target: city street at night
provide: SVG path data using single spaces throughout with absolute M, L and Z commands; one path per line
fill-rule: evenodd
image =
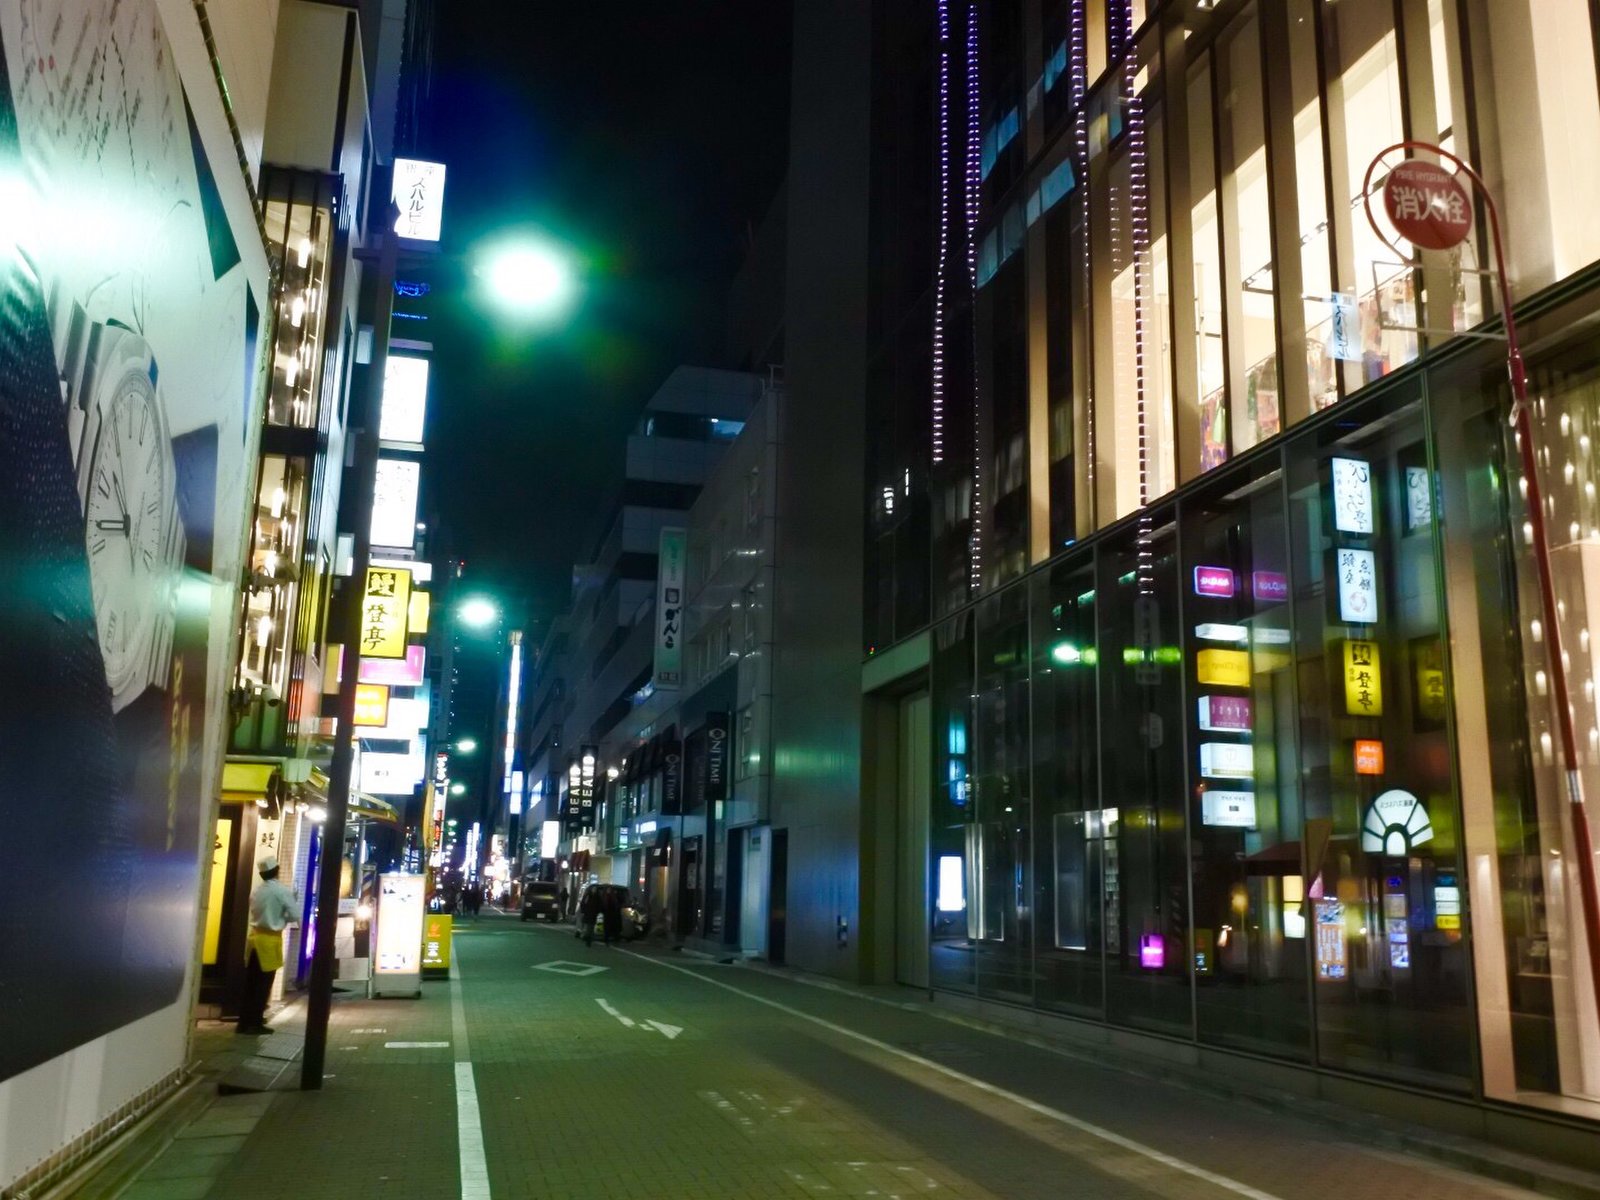
M 816 985 L 782 973 L 701 960 L 639 944 L 585 947 L 566 926 L 527 925 L 490 911 L 456 932 L 454 978 L 426 984 L 422 1000 L 337 1001 L 325 1090 L 220 1098 L 121 1194 L 128 1200 L 243 1196 L 267 1164 L 292 1158 L 301 1174 L 294 1191 L 306 1200 L 351 1196 L 588 1198 L 599 1197 L 853 1197 L 1074 1198 L 1211 1197 L 1446 1200 L 1533 1195 L 1397 1149 L 1404 1123 L 1386 1131 L 1344 1112 L 1341 1126 L 1284 1096 L 1272 1103 L 1225 1098 L 1221 1090 L 1164 1082 L 1153 1063 L 1104 1066 L 1092 1050 L 1068 1052 L 989 1033 L 905 993 Z
M 857 1197 L 1600 1200 L 1600 169 L 1600 0 L 0 0 L 0 1200 L 454 1200 L 722 1200 Z

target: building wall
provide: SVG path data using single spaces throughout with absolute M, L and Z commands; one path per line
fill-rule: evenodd
M 26 432 L 0 446 L 5 478 L 28 483 L 0 497 L 5 529 L 31 531 L 27 542 L 5 539 L 0 574 L 21 579 L 46 568 L 33 554 L 47 545 L 54 593 L 47 605 L 15 609 L 0 661 L 4 676 L 60 682 L 0 711 L 0 736 L 13 748 L 0 805 L 12 834 L 0 849 L 0 868 L 44 911 L 74 915 L 42 941 L 15 920 L 0 926 L 0 989 L 9 1027 L 28 1034 L 0 1040 L 0 1184 L 10 1184 L 182 1067 L 198 943 L 198 896 L 226 737 L 224 706 L 258 427 L 268 270 L 258 226 L 193 5 L 177 3 L 51 3 L 0 7 L 5 78 L 0 106 L 0 175 L 18 182 L 7 201 L 33 210 L 12 221 L 3 268 L 7 310 L 0 355 L 22 373 L 4 400 L 8 428 Z M 160 566 L 121 590 L 125 627 L 141 646 L 129 669 L 109 635 L 109 608 L 90 591 L 95 545 L 83 539 L 84 497 L 75 487 L 72 446 L 57 386 L 64 354 L 88 411 L 99 403 L 75 365 L 72 304 L 80 304 L 87 327 L 117 319 L 141 335 L 117 343 L 135 361 L 156 363 L 150 424 L 167 471 L 146 481 L 163 522 L 153 530 Z M 211 5 L 248 144 L 259 139 L 265 116 L 265 79 L 275 5 Z M 63 118 L 54 107 L 82 87 L 81 71 L 119 52 L 124 69 L 101 109 Z M 99 144 L 77 121 L 121 127 L 134 154 L 119 161 L 78 158 L 77 147 Z M 126 214 L 173 213 L 158 226 L 121 224 Z M 43 76 L 27 65 L 54 54 L 57 71 Z M 91 481 L 93 448 L 79 447 L 78 457 Z M 70 981 L 78 1002 L 61 1005 L 62 981 Z M 71 645 L 49 631 L 65 621 Z M 198 137 L 184 127 L 185 97 Z M 41 863 L 49 876 L 26 883 Z
M 217 51 L 217 56 L 252 174 L 258 178 L 263 160 L 263 146 L 269 123 L 269 95 L 274 64 L 273 48 L 277 34 L 280 0 L 214 0 L 205 5 Z M 193 16 L 184 12 L 186 5 L 168 0 L 159 0 L 165 17 L 174 22 Z
M 772 825 L 789 830 L 786 962 L 844 977 L 855 976 L 859 831 L 859 706 L 861 494 L 867 252 L 868 104 L 871 28 L 869 7 L 843 0 L 796 6 L 794 32 L 785 363 L 786 401 L 782 408 L 778 469 L 777 557 L 785 579 L 775 598 L 772 727 L 774 762 Z

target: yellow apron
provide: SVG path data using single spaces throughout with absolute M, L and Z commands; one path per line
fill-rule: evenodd
M 277 931 L 263 931 L 252 929 L 248 938 L 246 959 L 248 963 L 249 954 L 253 949 L 260 969 L 265 972 L 274 972 L 283 966 L 284 960 L 282 934 Z

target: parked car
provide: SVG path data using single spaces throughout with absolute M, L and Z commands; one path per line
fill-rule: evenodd
M 635 940 L 643 937 L 649 932 L 649 915 L 644 907 L 636 902 L 629 889 L 623 885 L 590 883 L 585 888 L 581 896 L 578 911 L 583 912 L 583 902 L 592 894 L 597 894 L 607 890 L 620 894 L 622 925 L 621 937 L 625 940 Z M 604 913 L 604 904 L 600 903 L 595 930 L 597 935 L 603 935 L 605 918 Z
M 562 920 L 564 915 L 561 909 L 559 884 L 552 882 L 530 881 L 523 884 L 521 907 L 521 920 L 526 921 L 539 917 L 555 922 Z

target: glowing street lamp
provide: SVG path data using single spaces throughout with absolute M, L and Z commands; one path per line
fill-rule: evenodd
M 451 785 L 450 791 L 452 795 L 462 795 L 466 793 L 467 789 L 467 784 L 460 782 L 456 782 Z
M 455 748 L 460 754 L 467 755 L 474 753 L 478 747 L 476 739 L 469 737 L 464 737 L 456 743 Z
M 536 319 L 552 318 L 567 308 L 575 293 L 575 284 L 569 263 L 555 248 L 543 242 L 530 241 L 508 244 L 494 251 L 480 272 L 490 296 L 498 307 L 508 312 Z
M 486 629 L 499 619 L 499 610 L 491 601 L 482 597 L 473 597 L 464 601 L 457 609 L 457 615 L 462 624 L 475 629 Z

